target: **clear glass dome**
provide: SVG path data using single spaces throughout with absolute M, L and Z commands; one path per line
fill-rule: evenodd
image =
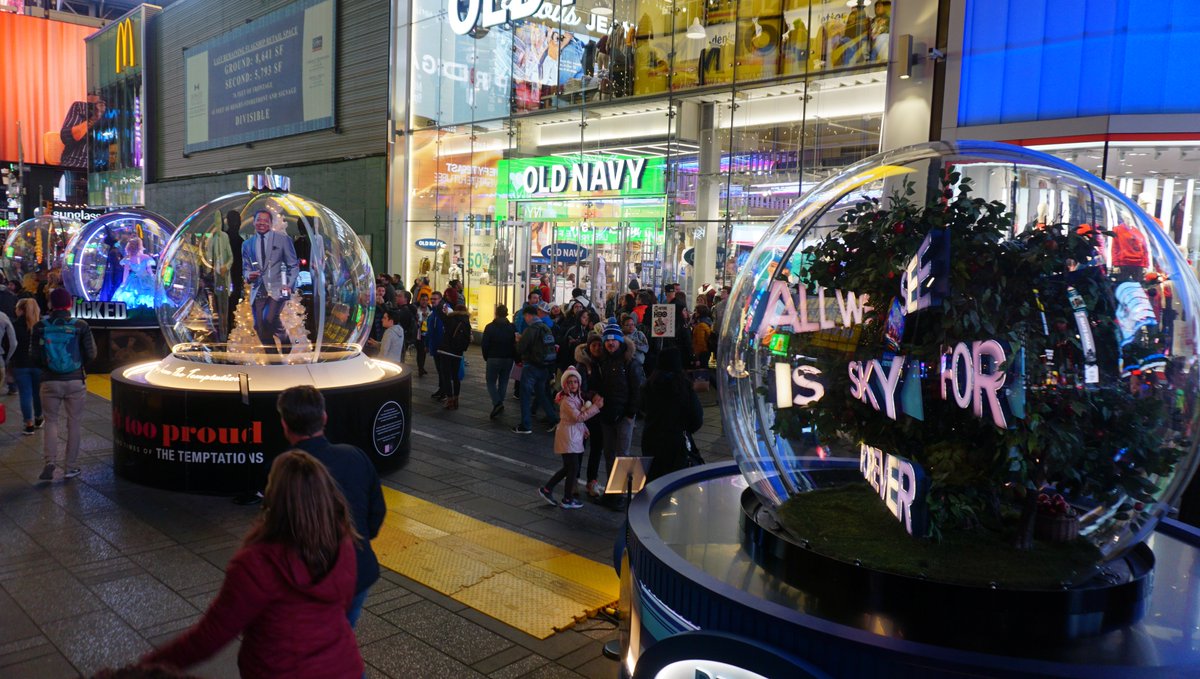
M 251 190 L 223 196 L 204 205 L 187 217 L 166 245 L 158 273 L 157 308 L 159 324 L 176 357 L 208 363 L 242 364 L 307 363 L 343 359 L 359 354 L 372 323 L 375 289 L 369 256 L 355 232 L 340 216 L 317 202 L 287 191 L 287 179 L 270 174 L 251 176 Z
M 1110 558 L 1142 541 L 1188 482 L 1196 462 L 1200 380 L 1197 352 L 1200 286 L 1184 255 L 1153 219 L 1113 187 L 1063 160 L 1003 143 L 965 142 L 918 145 L 874 156 L 811 189 L 777 221 L 754 250 L 736 281 L 720 335 L 723 413 L 741 471 L 766 507 L 776 508 L 807 488 L 804 456 L 870 458 L 880 453 L 916 462 L 928 475 L 928 511 L 934 525 L 993 515 L 1008 520 L 1036 497 L 1039 508 L 1078 516 L 1079 532 Z M 1060 494 L 1067 503 L 1042 507 Z
M 45 282 L 51 287 L 57 287 L 61 281 L 61 270 L 68 241 L 82 227 L 78 222 L 44 214 L 39 209 L 32 218 L 21 223 L 9 233 L 4 246 L 3 257 L 3 271 L 7 279 L 19 281 L 24 289 L 35 293 L 40 283 Z
M 141 209 L 126 209 L 107 213 L 83 226 L 67 244 L 64 262 L 64 285 L 75 298 L 95 302 L 124 302 L 129 313 L 145 310 L 149 315 L 154 313 L 155 281 L 160 256 L 175 226 L 162 216 Z

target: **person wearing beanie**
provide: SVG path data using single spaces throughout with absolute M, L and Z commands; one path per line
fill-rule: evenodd
M 634 417 L 638 410 L 638 402 L 641 373 L 634 360 L 636 350 L 628 343 L 614 318 L 604 326 L 601 336 L 604 348 L 594 370 L 595 376 L 588 385 L 604 398 L 600 419 L 604 458 L 608 471 L 612 469 L 616 457 L 629 455 L 634 425 Z M 594 497 L 602 495 L 599 471 L 599 456 L 593 453 L 589 457 L 587 471 L 588 493 Z
M 691 383 L 683 369 L 683 357 L 676 346 L 666 345 L 659 354 L 655 369 L 641 390 L 645 413 L 645 424 L 641 444 L 643 453 L 653 457 L 647 476 L 648 480 L 688 467 L 694 457 L 700 457 L 691 435 L 703 425 L 703 409 Z
M 581 375 L 574 366 L 566 368 L 561 378 L 562 391 L 556 396 L 559 407 L 559 423 L 555 433 L 554 451 L 562 459 L 562 468 L 551 477 L 546 484 L 538 489 L 538 493 L 547 503 L 567 509 L 579 509 L 583 505 L 575 498 L 575 488 L 584 447 L 584 441 L 588 435 L 587 421 L 599 414 L 603 405 L 603 398 L 598 395 L 589 400 L 584 399 L 581 389 Z M 565 480 L 563 499 L 560 506 L 554 499 L 553 489 L 561 480 Z
M 77 463 L 80 451 L 81 427 L 86 394 L 84 366 L 96 357 L 97 349 L 90 328 L 86 322 L 72 318 L 72 295 L 64 288 L 54 288 L 49 295 L 50 314 L 35 324 L 31 332 L 30 355 L 34 366 L 40 369 L 42 410 L 45 419 L 43 450 L 45 467 L 39 477 L 39 481 L 53 481 L 61 471 L 61 478 L 72 478 L 80 473 Z M 67 440 L 64 463 L 59 454 L 59 431 L 66 420 Z

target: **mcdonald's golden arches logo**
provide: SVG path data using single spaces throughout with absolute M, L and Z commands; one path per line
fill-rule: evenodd
M 131 18 L 127 18 L 118 25 L 117 30 L 115 68 L 117 74 L 121 73 L 124 69 L 136 66 L 134 27 Z

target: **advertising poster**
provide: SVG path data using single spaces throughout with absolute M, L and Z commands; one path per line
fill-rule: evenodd
M 513 111 L 530 111 L 552 106 L 556 95 L 580 95 L 588 91 L 598 90 L 600 82 L 594 75 L 598 38 L 575 29 L 569 18 L 564 18 L 561 25 L 546 25 L 534 22 L 526 22 L 516 27 L 513 32 L 512 54 L 513 106 Z
M 675 322 L 675 306 L 672 304 L 656 304 L 651 307 L 651 337 L 656 338 L 674 338 L 676 333 Z
M 0 161 L 17 162 L 20 152 L 28 164 L 56 165 L 72 169 L 84 169 L 87 163 L 88 129 L 104 115 L 103 106 L 90 105 L 87 95 L 85 38 L 94 32 L 93 28 L 0 11 L 0 92 L 4 92 L 4 113 L 0 117 Z
M 435 134 L 415 136 L 411 158 L 412 176 L 412 200 L 423 210 L 436 211 L 440 214 L 488 213 L 495 204 L 498 182 L 498 167 L 504 151 L 498 150 L 456 154 L 439 154 Z
M 335 41 L 336 0 L 300 0 L 202 44 L 185 50 L 186 153 L 334 127 Z

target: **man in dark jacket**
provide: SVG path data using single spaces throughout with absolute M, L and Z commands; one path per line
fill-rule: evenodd
M 32 331 L 30 350 L 33 364 L 41 370 L 41 398 L 45 423 L 43 451 L 45 466 L 38 480 L 49 481 L 54 479 L 59 459 L 58 450 L 58 432 L 65 416 L 67 428 L 67 445 L 62 478 L 71 478 L 79 474 L 80 470 L 76 465 L 80 452 L 81 428 L 86 392 L 84 366 L 96 357 L 97 350 L 90 328 L 86 322 L 71 317 L 72 298 L 65 288 L 56 288 L 49 295 L 50 314 L 35 325 Z
M 633 361 L 635 350 L 625 339 L 618 325 L 614 322 L 606 325 L 603 333 L 604 351 L 595 366 L 595 377 L 588 385 L 603 397 L 604 403 L 599 418 L 602 432 L 604 457 L 607 468 L 610 472 L 617 456 L 629 456 L 634 426 L 634 417 L 637 412 L 641 381 L 640 369 Z M 599 495 L 602 485 L 598 479 L 598 459 L 594 464 L 589 459 L 588 472 L 588 492 L 594 496 Z
M 548 422 L 552 427 L 557 425 L 557 413 L 547 391 L 550 369 L 555 363 L 557 356 L 557 349 L 553 342 L 551 330 L 546 324 L 538 320 L 538 309 L 528 304 L 523 310 L 523 315 L 526 326 L 517 343 L 517 353 L 523 363 L 521 379 L 521 422 L 511 430 L 519 434 L 531 434 L 533 399 L 537 399 L 539 404 L 547 415 Z
M 372 462 L 362 450 L 352 445 L 331 443 L 323 434 L 327 418 L 324 398 L 316 388 L 310 385 L 302 385 L 286 389 L 277 398 L 277 408 L 285 437 L 291 446 L 305 451 L 325 465 L 346 499 L 356 530 L 362 539 L 356 549 L 357 573 L 355 596 L 346 614 L 352 628 L 360 615 L 370 587 L 379 577 L 380 571 L 377 559 L 369 541 L 377 537 L 386 515 L 386 506 L 377 472 Z
M 445 331 L 445 319 L 449 311 L 443 302 L 443 298 L 441 293 L 434 291 L 431 295 L 431 311 L 426 324 L 427 328 L 424 338 L 428 353 L 433 355 L 435 368 L 438 374 L 439 382 L 439 388 L 431 396 L 434 400 L 443 401 L 448 395 L 444 393 L 445 380 L 442 375 L 443 366 L 441 361 L 437 360 L 439 346 L 442 342 Z
M 508 311 L 506 305 L 498 304 L 495 310 L 495 319 L 484 328 L 481 341 L 482 354 L 486 364 L 485 381 L 493 406 L 489 418 L 494 420 L 503 410 L 503 400 L 507 383 L 516 357 L 515 338 L 515 327 L 508 319 Z
M 404 332 L 405 342 L 405 354 L 408 347 L 415 344 L 418 334 L 417 309 L 412 303 L 412 297 L 409 291 L 401 289 L 396 292 L 398 323 Z

